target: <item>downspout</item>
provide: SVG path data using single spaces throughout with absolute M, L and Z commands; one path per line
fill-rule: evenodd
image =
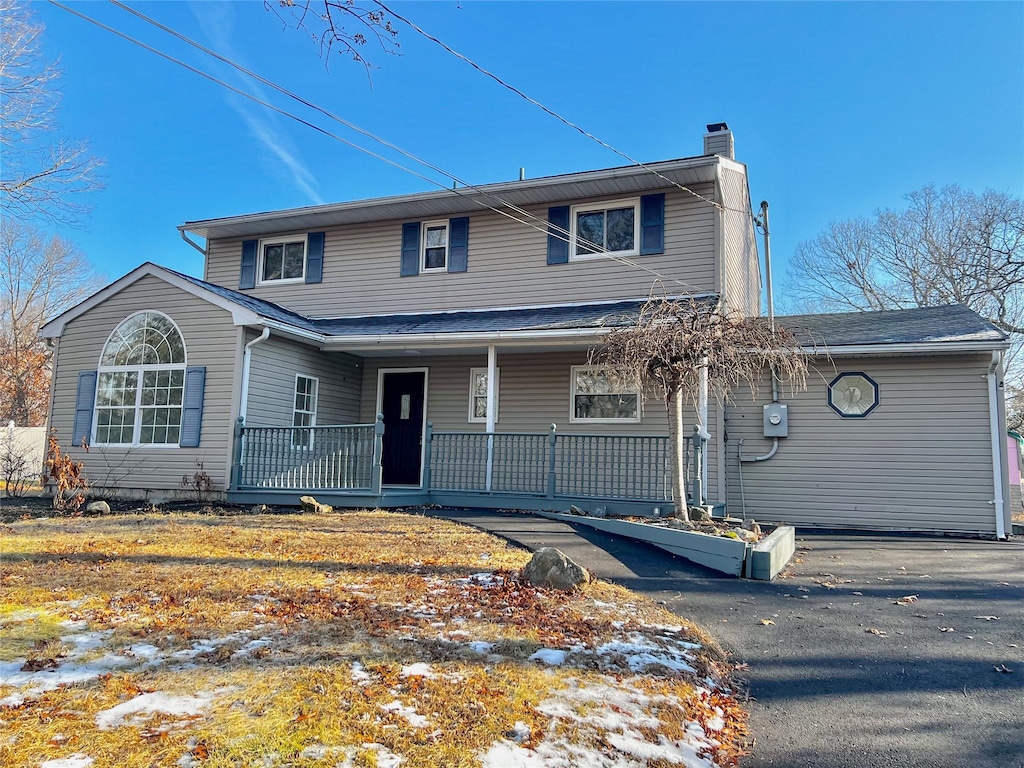
M 251 349 L 256 345 L 267 340 L 271 332 L 269 327 L 264 327 L 261 335 L 245 344 L 243 354 L 242 377 L 242 384 L 239 409 L 239 415 L 243 422 L 247 415 L 247 411 L 249 388 L 249 384 L 251 361 Z
M 991 433 L 994 488 L 994 499 L 996 530 L 996 537 L 1001 540 L 1006 539 L 1005 512 L 1005 501 L 1003 493 L 1003 473 L 1002 448 L 1001 444 L 1005 439 L 1004 433 L 1001 428 L 999 416 L 999 389 L 998 374 L 1002 356 L 1001 352 L 992 352 L 992 361 L 987 372 L 989 403 L 990 429 Z
M 206 250 L 195 242 L 189 238 L 184 230 L 179 230 L 179 234 L 184 241 L 204 256 L 204 264 L 207 255 Z

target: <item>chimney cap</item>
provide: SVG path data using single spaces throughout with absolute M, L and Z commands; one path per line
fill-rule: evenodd
M 717 123 L 707 124 L 706 128 L 708 133 L 720 132 L 729 130 L 727 123 L 723 122 Z

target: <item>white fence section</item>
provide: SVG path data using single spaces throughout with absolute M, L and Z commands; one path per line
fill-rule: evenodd
M 16 427 L 13 422 L 10 422 L 0 430 L 0 456 L 23 457 L 25 461 L 25 474 L 33 483 L 37 483 L 42 472 L 45 457 L 46 431 L 44 427 Z M 0 482 L 0 492 L 2 492 L 2 482 Z

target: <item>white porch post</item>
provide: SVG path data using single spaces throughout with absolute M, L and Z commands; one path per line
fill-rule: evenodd
M 702 364 L 699 371 L 698 400 L 698 412 L 697 417 L 701 436 L 708 440 L 711 436 L 707 429 L 708 421 L 708 402 L 709 398 L 708 383 L 708 368 L 706 358 Z M 707 490 L 707 457 L 704 455 L 701 467 L 701 477 L 702 487 Z M 710 445 L 709 441 L 705 446 Z M 696 503 L 701 503 L 698 499 Z
M 496 349 L 495 345 L 488 345 L 487 372 L 487 401 L 486 412 L 487 452 L 486 475 L 486 489 L 489 493 L 492 488 L 494 445 L 494 433 L 496 421 L 496 380 L 497 376 Z

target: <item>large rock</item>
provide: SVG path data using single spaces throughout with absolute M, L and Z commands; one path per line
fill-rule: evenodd
M 321 503 L 311 496 L 303 496 L 299 498 L 301 507 L 304 513 L 321 514 L 328 514 L 333 512 L 333 506 Z
M 98 500 L 89 503 L 85 508 L 85 513 L 99 515 L 110 514 L 111 510 L 109 505 L 106 501 Z
M 590 581 L 590 575 L 587 570 L 579 566 L 558 549 L 546 547 L 536 551 L 531 560 L 523 570 L 523 578 L 529 583 L 538 587 L 570 591 Z

